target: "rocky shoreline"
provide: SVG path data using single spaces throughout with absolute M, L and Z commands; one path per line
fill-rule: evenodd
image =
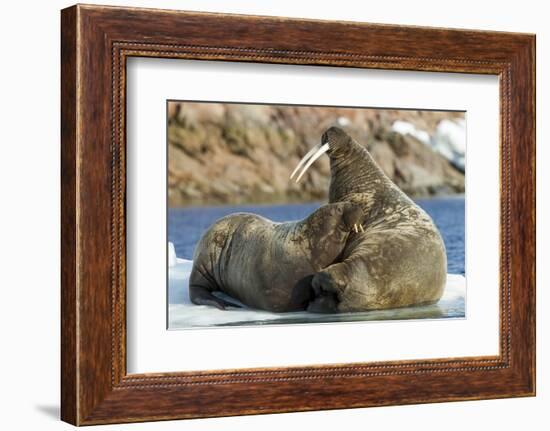
M 303 155 L 318 142 L 323 131 L 331 125 L 336 124 L 344 128 L 360 143 L 366 146 L 381 167 L 399 187 L 412 197 L 421 197 L 464 193 L 465 120 L 463 112 L 450 112 L 312 107 L 236 104 L 170 102 L 168 108 L 168 196 L 169 206 L 294 202 L 326 200 L 330 180 L 328 158 L 322 158 L 310 168 L 299 184 L 289 180 L 289 175 Z

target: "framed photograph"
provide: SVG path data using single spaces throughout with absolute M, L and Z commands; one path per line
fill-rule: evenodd
M 175 329 L 282 324 L 461 318 L 465 317 L 464 217 L 466 120 L 464 111 L 437 111 L 182 101 L 168 100 L 168 329 Z M 337 292 L 329 293 L 322 279 L 340 267 L 327 268 L 334 263 L 346 260 L 346 246 L 363 235 L 376 250 L 376 255 L 391 253 L 380 267 L 385 278 L 390 267 L 400 273 L 409 256 L 418 264 L 427 263 L 431 279 L 441 265 L 440 279 L 423 283 L 427 288 L 411 287 L 420 296 L 410 299 L 401 291 L 408 283 L 395 282 L 396 294 L 387 296 L 385 282 L 377 298 L 367 300 L 363 292 L 357 297 Z M 368 156 L 348 156 L 351 162 L 344 172 L 355 169 L 357 178 L 371 170 L 373 177 L 362 182 L 357 189 L 366 193 L 382 184 L 380 196 L 386 196 L 396 185 L 405 195 L 417 198 L 415 205 L 398 193 L 397 202 L 364 202 L 357 196 L 358 207 L 344 199 L 329 199 L 329 190 L 338 190 L 341 174 L 326 156 L 325 167 L 299 146 L 310 144 L 314 151 L 326 130 L 333 130 L 347 140 L 354 134 L 367 140 Z M 410 242 L 414 252 L 410 254 L 403 242 L 397 255 L 378 248 L 390 243 L 382 231 L 411 233 L 401 228 L 393 230 L 393 217 L 400 211 L 421 214 L 417 204 L 432 218 L 420 229 L 424 236 L 428 228 L 435 233 L 433 245 L 440 250 L 439 259 L 417 255 L 420 245 L 418 240 Z M 371 285 L 355 270 L 350 274 L 339 274 L 334 281 L 339 283 L 355 274 L 359 285 Z M 412 218 L 408 213 L 396 219 L 399 224 Z M 408 279 L 412 274 L 407 267 L 403 275 Z M 295 153 L 306 154 L 300 163 Z M 299 169 L 292 173 L 292 158 Z M 430 131 L 415 129 L 420 123 Z M 313 227 L 326 224 L 311 235 Z M 315 288 L 323 290 L 326 294 L 315 294 Z M 332 151 L 330 160 L 338 160 Z M 149 288 L 142 284 L 145 296 Z M 371 243 L 375 235 L 381 238 Z
M 81 5 L 62 10 L 62 185 L 62 419 L 76 425 L 98 424 L 528 396 L 535 395 L 535 35 Z

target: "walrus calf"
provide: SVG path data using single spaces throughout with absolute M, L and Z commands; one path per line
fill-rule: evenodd
M 330 157 L 331 179 L 329 193 L 329 203 L 352 202 L 360 204 L 365 217 L 360 221 L 365 231 L 348 239 L 339 261 L 316 273 L 312 279 L 312 285 L 318 299 L 312 302 L 310 310 L 323 311 L 323 307 L 316 307 L 317 302 L 335 301 L 337 311 L 344 312 L 403 307 L 437 302 L 442 296 L 446 282 L 447 264 L 445 247 L 441 235 L 430 217 L 390 180 L 378 166 L 367 150 L 356 142 L 340 128 L 332 127 L 324 133 L 320 143 L 306 154 L 292 174 L 291 178 L 302 168 L 296 179 L 298 181 L 315 160 L 325 153 Z
M 301 221 L 296 222 L 276 223 L 255 214 L 239 213 L 228 215 L 215 222 L 202 236 L 195 249 L 189 284 L 190 299 L 195 304 L 215 306 L 220 309 L 235 305 L 212 294 L 220 290 L 250 307 L 275 312 L 305 310 L 313 298 L 311 276 L 334 262 L 345 246 L 348 239 L 362 228 L 358 222 L 364 217 L 360 205 L 349 203 L 338 203 L 323 206 Z M 330 301 L 318 300 L 317 308 L 329 312 L 334 304 Z

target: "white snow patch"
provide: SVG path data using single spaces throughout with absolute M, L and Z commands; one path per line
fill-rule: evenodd
M 174 245 L 172 242 L 168 242 L 168 266 L 170 267 L 174 267 L 177 263 L 177 259 Z
M 344 127 L 348 126 L 352 123 L 351 122 L 347 117 L 341 116 L 339 118 L 338 116 L 337 122 L 339 126 Z
M 438 151 L 459 168 L 464 171 L 465 167 L 466 137 L 466 122 L 462 119 L 454 121 L 444 119 L 439 123 L 431 140 L 433 148 Z
M 452 163 L 459 169 L 465 171 L 466 131 L 466 123 L 464 119 L 449 120 L 445 119 L 438 123 L 435 133 L 431 137 L 427 131 L 419 129 L 413 124 L 409 122 L 398 120 L 392 124 L 392 130 L 402 135 L 408 135 L 412 136 L 424 144 L 429 146 Z
M 429 133 L 423 130 L 418 129 L 411 123 L 405 121 L 397 120 L 392 125 L 392 130 L 402 135 L 411 135 L 419 141 L 427 145 L 430 145 L 430 137 Z

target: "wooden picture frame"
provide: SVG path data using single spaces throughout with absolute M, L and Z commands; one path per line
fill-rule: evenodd
M 64 421 L 78 425 L 345 408 L 525 396 L 535 395 L 535 35 L 523 34 L 232 15 L 79 5 L 62 10 L 61 40 L 62 202 L 62 235 L 61 416 Z M 501 213 L 500 222 L 500 355 L 494 356 L 274 368 L 128 375 L 126 371 L 125 186 L 125 64 L 131 56 L 335 66 L 399 70 L 455 72 L 499 75 L 500 88 Z

